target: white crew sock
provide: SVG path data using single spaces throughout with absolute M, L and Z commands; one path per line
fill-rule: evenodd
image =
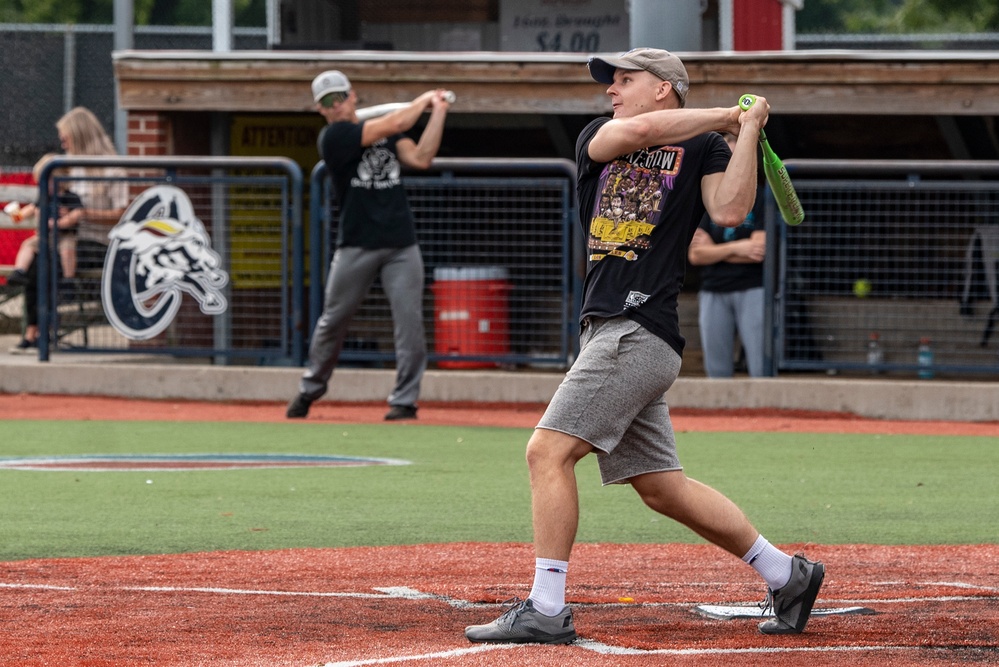
M 792 558 L 769 543 L 761 534 L 754 544 L 742 559 L 755 569 L 764 579 L 771 590 L 776 591 L 785 586 L 790 579 L 792 566 Z
M 541 558 L 537 558 L 534 582 L 529 598 L 532 602 L 535 609 L 546 616 L 555 616 L 560 613 L 565 606 L 565 591 L 568 562 Z

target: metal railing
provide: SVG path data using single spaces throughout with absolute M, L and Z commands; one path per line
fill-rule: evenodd
M 6 165 L 29 167 L 43 154 L 61 150 L 54 125 L 61 116 L 75 106 L 84 106 L 91 110 L 112 137 L 118 137 L 118 152 L 125 153 L 123 118 L 118 107 L 112 54 L 114 47 L 116 26 L 87 24 L 0 24 L 0 87 L 9 97 L 4 106 L 4 122 L 0 124 L 0 152 Z M 147 50 L 212 50 L 212 26 L 134 26 L 133 48 Z M 233 49 L 238 50 L 261 50 L 267 48 L 266 28 L 235 27 L 233 31 Z
M 216 363 L 303 364 L 306 338 L 322 311 L 323 289 L 336 231 L 336 210 L 323 164 L 317 165 L 312 178 L 310 248 L 306 256 L 302 176 L 295 163 L 279 158 L 147 157 L 58 157 L 40 173 L 40 207 L 46 220 L 58 219 L 60 199 L 55 193 L 117 190 L 122 196 L 104 223 L 102 244 L 78 242 L 80 267 L 73 281 L 63 279 L 57 248 L 59 229 L 40 224 L 40 246 L 49 250 L 38 256 L 39 360 L 48 361 L 53 350 L 81 353 L 134 353 L 206 358 Z M 575 355 L 582 271 L 574 199 L 574 165 L 567 160 L 439 159 L 428 172 L 404 177 L 427 271 L 424 310 L 431 360 L 446 368 L 566 366 Z M 394 361 L 392 321 L 387 302 L 377 283 L 354 319 L 342 363 L 376 366 Z M 89 216 L 103 206 L 88 204 Z
M 72 286 L 59 279 L 58 258 L 46 224 L 40 226 L 39 285 L 40 360 L 47 360 L 53 347 L 78 352 L 134 352 L 208 357 L 219 364 L 242 358 L 261 363 L 303 364 L 306 340 L 322 310 L 324 284 L 336 233 L 336 206 L 322 162 L 312 172 L 309 238 L 305 238 L 302 176 L 295 163 L 279 158 L 57 158 L 42 172 L 40 205 L 47 219 L 56 217 L 55 192 L 89 182 L 124 183 L 131 208 L 118 224 L 130 224 L 131 235 L 113 231 L 102 254 L 82 269 Z M 765 218 L 769 230 L 766 268 L 768 369 L 773 374 L 802 371 L 907 377 L 999 375 L 999 196 L 999 162 L 786 161 L 808 217 L 800 227 L 781 224 L 772 197 L 766 193 Z M 575 356 L 583 265 L 574 191 L 574 165 L 566 160 L 438 159 L 429 172 L 404 176 L 427 272 L 423 307 L 432 361 L 445 368 L 567 366 Z M 377 366 L 394 361 L 392 322 L 387 302 L 377 283 L 354 319 L 341 363 Z M 153 190 L 171 187 L 183 192 L 205 233 L 202 239 L 218 256 L 156 245 L 153 236 L 171 237 L 185 217 L 162 207 L 133 210 Z M 173 321 L 152 336 L 132 335 L 156 317 L 155 308 L 169 291 L 180 302 Z M 185 281 L 176 268 L 181 260 L 203 272 Z M 214 288 L 228 307 L 218 311 L 210 288 Z M 66 173 L 73 167 L 88 167 L 87 175 Z M 138 230 L 151 233 L 137 242 Z
M 448 369 L 519 365 L 566 367 L 574 356 L 577 344 L 579 299 L 582 275 L 575 207 L 575 165 L 566 159 L 435 159 L 430 171 L 403 176 L 427 273 L 424 309 L 430 361 Z M 318 163 L 311 174 L 310 219 L 322 223 L 310 227 L 309 329 L 311 333 L 322 310 L 324 282 L 336 236 L 338 211 L 324 162 Z M 341 356 L 342 362 L 375 366 L 394 358 L 391 312 L 384 294 L 377 283 L 355 318 Z
M 304 356 L 304 237 L 302 227 L 303 176 L 297 164 L 285 158 L 174 157 L 57 157 L 46 165 L 39 177 L 39 207 L 44 220 L 58 219 L 60 199 L 67 191 L 104 199 L 105 204 L 89 204 L 87 225 L 95 226 L 98 208 L 113 208 L 100 233 L 107 241 L 87 243 L 81 228 L 78 255 L 79 270 L 74 280 L 61 279 L 61 263 L 49 224 L 39 224 L 39 247 L 49 250 L 38 254 L 38 289 L 39 359 L 46 362 L 55 343 L 64 351 L 136 353 L 210 357 L 222 364 L 243 357 L 266 363 L 302 363 Z

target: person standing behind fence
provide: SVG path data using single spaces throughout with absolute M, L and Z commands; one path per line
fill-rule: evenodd
M 700 336 L 706 375 L 712 378 L 731 378 L 734 373 L 734 340 L 737 332 L 741 341 L 749 375 L 755 377 L 763 376 L 764 322 L 763 262 L 765 253 L 766 237 L 758 201 L 743 223 L 735 228 L 716 225 L 706 213 L 693 236 L 687 254 L 690 264 L 701 267 L 701 285 L 698 295 Z M 734 149 L 736 137 L 727 133 L 725 137 L 730 149 Z
M 108 231 L 117 223 L 127 204 L 127 185 L 120 179 L 124 172 L 118 168 L 97 168 L 69 167 L 67 179 L 61 184 L 80 198 L 80 206 L 62 209 L 56 224 L 60 229 L 76 228 L 76 271 L 102 268 L 108 242 Z M 64 114 L 55 124 L 61 144 L 67 156 L 117 156 L 114 144 L 94 114 L 84 107 L 77 107 Z M 23 352 L 36 347 L 39 335 L 38 322 L 38 289 L 37 258 L 29 266 L 24 283 L 25 330 L 22 340 L 11 352 Z M 61 297 L 73 297 L 61 290 Z
M 733 502 L 716 490 L 686 477 L 677 455 L 675 437 L 664 396 L 678 375 L 684 343 L 679 327 L 677 299 L 683 279 L 687 246 L 705 210 L 721 225 L 738 227 L 751 209 L 756 195 L 757 138 L 768 117 L 769 106 L 763 98 L 744 113 L 738 108 L 684 109 L 689 79 L 680 59 L 660 49 L 638 48 L 615 58 L 594 56 L 588 61 L 591 78 L 607 86 L 614 118 L 598 118 L 585 127 L 576 142 L 578 202 L 588 256 L 581 312 L 580 351 L 529 441 L 526 455 L 530 476 L 535 557 L 534 581 L 529 597 L 487 624 L 466 627 L 465 636 L 474 643 L 569 643 L 576 638 L 572 609 L 566 605 L 567 570 L 580 516 L 575 465 L 589 454 L 596 453 L 603 484 L 630 484 L 648 507 L 682 524 L 752 566 L 766 582 L 776 618 L 759 624 L 763 634 L 789 634 L 802 632 L 823 579 L 824 565 L 785 553 L 768 542 Z M 619 226 L 603 215 L 601 194 L 626 193 L 642 182 L 660 195 L 646 216 Z M 733 155 L 716 131 L 729 131 L 740 135 Z
M 287 405 L 287 418 L 306 418 L 312 403 L 325 394 L 353 317 L 375 280 L 379 277 L 392 311 L 397 372 L 395 385 L 389 396 L 387 420 L 414 419 L 417 415 L 417 402 L 427 357 L 422 308 L 424 281 L 424 267 L 406 194 L 401 181 L 401 165 L 422 169 L 428 168 L 439 149 L 449 105 L 444 90 L 426 91 L 402 109 L 364 121 L 357 120 L 357 96 L 345 74 L 332 69 L 317 76 L 311 84 L 316 109 L 328 121 L 318 140 L 319 152 L 331 174 L 340 209 L 338 236 L 325 290 L 324 308 L 312 336 L 307 367 L 300 381 L 298 395 Z M 431 114 L 418 142 L 402 134 L 413 128 L 427 109 Z

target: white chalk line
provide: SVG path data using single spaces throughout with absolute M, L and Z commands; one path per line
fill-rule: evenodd
M 430 653 L 357 660 L 342 661 L 326 663 L 323 667 L 362 667 L 368 665 L 388 664 L 401 662 L 446 659 L 495 650 L 507 650 L 523 648 L 528 645 L 518 644 L 482 644 L 470 647 Z
M 387 597 L 394 597 L 383 594 L 348 592 L 322 592 L 267 590 L 239 589 L 207 587 L 144 586 L 124 586 L 116 589 L 120 590 L 146 592 L 169 592 L 192 593 L 203 593 L 225 595 L 249 595 L 282 596 L 321 597 L 371 599 L 383 599 Z
M 408 587 L 375 587 L 377 593 L 268 590 L 215 587 L 143 586 L 117 586 L 109 589 L 140 592 L 192 593 L 223 595 L 289 596 L 331 598 L 427 600 L 439 601 L 456 608 L 469 608 L 497 606 L 489 603 L 478 603 L 424 592 Z M 874 651 L 923 650 L 923 646 L 892 645 L 785 647 L 676 649 L 639 649 L 610 645 L 580 637 L 571 645 L 603 655 L 661 655 L 684 656 L 737 654 L 824 653 Z M 324 667 L 352 667 L 453 658 L 488 651 L 517 649 L 532 646 L 531 644 L 481 644 L 473 646 L 437 652 L 334 662 L 327 663 Z M 821 599 L 823 603 L 848 604 L 900 604 L 997 600 L 999 596 L 923 596 L 919 597 L 863 599 Z M 107 590 L 106 586 L 85 587 L 7 582 L 0 582 L 0 588 L 12 589 L 66 591 Z M 601 603 L 578 605 L 589 607 L 689 607 L 693 602 L 671 602 L 667 603 Z M 960 582 L 935 582 L 927 585 L 935 585 L 986 591 L 998 590 L 994 587 L 974 585 Z
M 17 589 L 28 589 L 49 590 L 70 591 L 77 590 L 76 587 L 57 586 L 53 585 L 35 584 L 9 583 L 0 583 L 0 588 Z
M 933 585 L 945 587 L 964 588 L 974 590 L 999 591 L 999 587 L 993 586 L 986 586 L 961 582 L 927 582 L 922 585 Z
M 0 582 L 0 588 L 51 590 L 57 591 L 116 590 L 143 592 L 196 593 L 226 595 L 291 596 L 333 598 L 432 600 L 440 601 L 456 608 L 471 608 L 494 607 L 496 603 L 473 602 L 436 594 L 427 593 L 408 587 L 374 587 L 376 593 L 350 592 L 297 591 L 264 589 L 245 589 L 222 587 L 145 586 L 121 586 L 113 587 L 95 586 L 83 587 L 11 582 Z M 999 599 L 999 596 L 982 595 L 944 595 L 940 596 L 920 596 L 893 598 L 818 598 L 824 604 L 846 605 L 869 604 L 906 604 L 930 602 L 955 602 Z M 678 602 L 632 602 L 574 603 L 574 606 L 587 607 L 686 607 L 703 603 L 703 601 L 682 601 Z M 910 585 L 930 585 L 986 591 L 999 591 L 997 587 L 955 582 L 925 582 L 914 584 L 906 582 Z M 746 602 L 745 606 L 753 606 L 753 602 Z
M 580 639 L 571 645 L 606 655 L 661 655 L 684 656 L 749 654 L 825 653 L 874 651 L 920 650 L 926 648 L 922 646 L 893 645 L 841 646 L 733 648 L 679 649 L 640 649 L 612 646 L 591 640 Z
M 601 655 L 650 655 L 673 656 L 730 655 L 747 655 L 758 654 L 762 655 L 866 652 L 887 651 L 919 651 L 928 648 L 924 646 L 886 645 L 792 647 L 777 647 L 698 649 L 640 649 L 608 645 L 598 641 L 580 638 L 568 646 L 591 651 Z M 528 649 L 539 644 L 484 644 L 471 647 L 439 652 L 332 662 L 327 663 L 322 667 L 359 667 L 406 662 L 416 662 L 452 658 L 499 649 Z
M 927 586 L 935 586 L 988 591 L 999 591 L 999 587 L 993 586 L 987 586 L 979 584 L 970 584 L 965 582 L 945 581 L 928 581 L 924 582 L 919 582 L 912 585 Z M 890 587 L 911 585 L 911 582 L 901 581 L 884 581 L 880 582 L 871 582 L 870 586 L 883 586 Z
M 196 593 L 226 595 L 289 596 L 331 598 L 433 600 L 439 601 L 459 609 L 488 607 L 497 606 L 493 603 L 474 602 L 433 594 L 424 593 L 408 587 L 374 587 L 378 593 L 350 592 L 331 592 L 243 589 L 215 587 L 143 586 L 121 586 L 110 588 L 116 590 L 143 592 Z M 999 599 L 999 596 L 969 596 L 929 596 L 894 598 L 818 598 L 824 604 L 848 605 L 871 604 L 908 604 L 932 602 L 956 602 Z M 701 603 L 694 601 L 677 602 L 644 602 L 574 603 L 576 607 L 620 607 L 624 606 L 654 608 L 687 607 Z M 70 591 L 87 590 L 87 588 L 32 584 L 0 583 L 0 588 L 12 588 Z M 994 588 L 965 585 L 966 589 L 996 590 Z M 743 603 L 748 607 L 755 603 Z

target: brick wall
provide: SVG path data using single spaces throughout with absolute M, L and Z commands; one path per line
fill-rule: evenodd
M 129 111 L 128 119 L 127 154 L 131 156 L 159 156 L 173 154 L 172 124 L 170 118 L 161 113 L 153 111 Z

